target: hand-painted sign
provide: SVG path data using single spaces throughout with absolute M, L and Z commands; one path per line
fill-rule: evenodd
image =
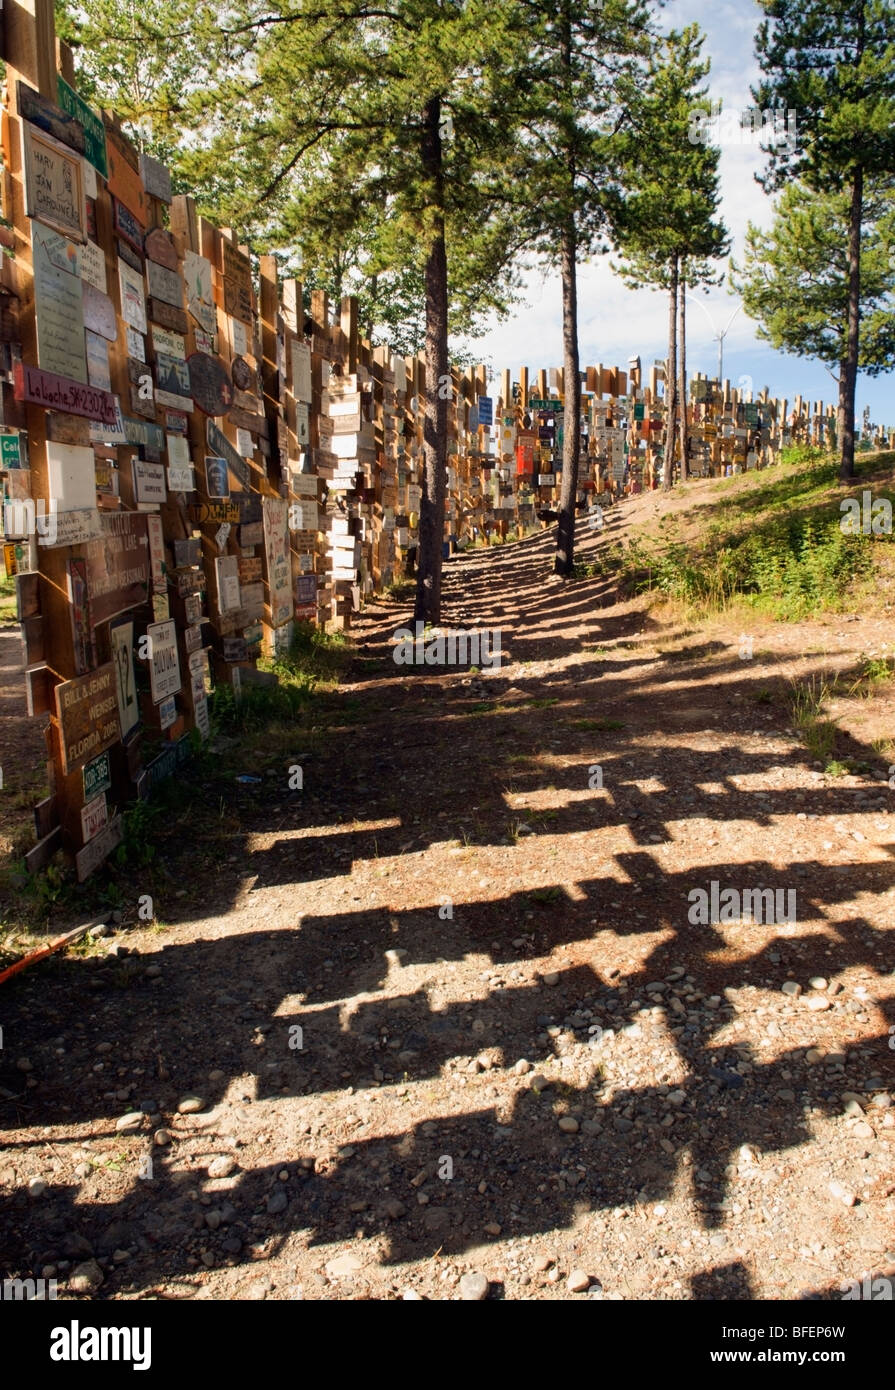
M 112 426 L 117 422 L 117 399 L 108 392 L 87 386 L 68 378 L 21 363 L 16 363 L 14 371 L 14 394 L 16 400 L 38 404 L 47 408 L 78 415 Z
M 93 168 L 105 179 L 108 173 L 105 132 L 101 118 L 60 75 L 57 75 L 57 97 L 60 107 L 71 114 L 82 127 L 84 135 L 83 151 Z
M 66 774 L 84 766 L 106 748 L 119 740 L 120 734 L 114 663 L 110 661 L 88 674 L 57 685 L 55 689 L 56 717 L 59 725 L 63 767 Z
M 187 360 L 190 378 L 191 394 L 196 405 L 207 415 L 220 417 L 227 413 L 233 398 L 233 390 L 229 375 L 220 360 L 203 353 L 193 353 Z
M 27 122 L 22 122 L 26 215 L 38 219 L 69 239 L 81 243 L 87 239 L 87 219 L 82 160 L 73 151 Z

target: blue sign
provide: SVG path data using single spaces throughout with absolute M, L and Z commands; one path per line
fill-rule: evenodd
M 493 399 L 486 396 L 482 396 L 478 398 L 478 421 L 480 425 L 485 425 L 489 426 L 493 424 Z

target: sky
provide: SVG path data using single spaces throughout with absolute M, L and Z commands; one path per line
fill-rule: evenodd
M 687 373 L 718 374 L 718 334 L 730 324 L 723 343 L 723 373 L 731 382 L 759 392 L 767 385 L 772 395 L 793 401 L 796 395 L 835 404 L 839 388 L 822 363 L 777 352 L 757 337 L 757 326 L 739 306 L 740 301 L 726 284 L 709 292 L 695 291 L 687 304 Z M 625 367 L 629 357 L 640 355 L 645 377 L 652 362 L 664 359 L 667 349 L 667 294 L 657 291 L 632 291 L 611 271 L 609 255 L 579 266 L 580 364 Z M 662 17 L 662 26 L 679 28 L 696 21 L 707 34 L 703 54 L 710 58 L 709 93 L 728 112 L 754 106 L 749 89 L 760 76 L 754 53 L 754 35 L 762 12 L 753 0 L 669 0 Z M 472 350 L 494 370 L 559 366 L 562 362 L 560 285 L 558 276 L 533 272 L 526 277 L 525 301 L 505 323 L 492 322 Z M 721 139 L 721 213 L 731 237 L 731 255 L 741 265 L 748 221 L 765 228 L 772 223 L 772 203 L 753 177 L 767 162 L 756 144 L 737 132 L 736 141 Z M 859 374 L 856 405 L 857 422 L 868 404 L 873 422 L 895 429 L 895 370 L 875 379 Z M 723 119 L 722 135 L 731 131 L 732 120 Z

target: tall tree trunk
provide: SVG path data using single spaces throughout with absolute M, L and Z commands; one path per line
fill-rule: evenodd
M 561 490 L 557 542 L 553 573 L 566 577 L 572 574 L 574 553 L 575 515 L 579 471 L 581 394 L 578 334 L 577 285 L 577 238 L 574 216 L 569 216 L 564 225 L 561 237 L 561 271 L 563 314 L 563 361 L 564 413 Z
M 563 430 L 562 471 L 557 546 L 554 562 L 554 574 L 570 578 L 573 568 L 575 529 L 575 507 L 577 495 L 580 445 L 580 421 L 581 399 L 578 335 L 577 284 L 577 231 L 575 217 L 575 182 L 577 173 L 574 148 L 568 148 L 567 156 L 569 208 L 563 220 L 560 243 L 563 325 Z M 561 16 L 560 56 L 567 93 L 572 96 L 572 20 L 574 0 L 563 0 Z
M 678 282 L 678 258 L 676 253 L 671 260 L 671 281 L 669 291 L 669 325 L 668 354 L 665 377 L 666 399 L 666 419 L 663 473 L 663 490 L 670 491 L 672 483 L 675 434 L 677 387 L 677 304 Z
M 847 481 L 854 476 L 855 429 L 855 400 L 858 364 L 860 324 L 860 250 L 863 209 L 863 168 L 859 165 L 855 171 L 852 186 L 849 220 L 849 286 L 846 352 L 839 383 L 840 461 L 840 481 Z
M 440 620 L 443 541 L 445 509 L 448 405 L 451 393 L 451 379 L 448 360 L 448 290 L 444 216 L 444 187 L 440 128 L 441 104 L 439 98 L 432 98 L 425 107 L 422 158 L 434 214 L 430 244 L 425 265 L 425 367 L 423 444 L 424 454 L 423 484 L 420 511 L 418 568 L 414 620 L 438 624 Z
M 686 351 L 686 313 L 685 309 L 686 293 L 686 262 L 682 266 L 679 291 L 679 363 L 678 386 L 678 404 L 680 423 L 681 483 L 686 482 L 688 475 L 688 435 L 687 412 Z

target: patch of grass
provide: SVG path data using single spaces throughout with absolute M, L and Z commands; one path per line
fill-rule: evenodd
M 840 528 L 839 487 L 835 460 L 820 450 L 787 450 L 781 464 L 756 476 L 740 475 L 715 483 L 719 503 L 704 509 L 706 522 L 696 537 L 688 541 L 664 539 L 660 542 L 638 535 L 627 542 L 604 547 L 594 561 L 583 567 L 582 576 L 605 575 L 615 577 L 625 592 L 633 594 L 656 591 L 696 612 L 718 611 L 739 602 L 775 619 L 795 621 L 821 610 L 837 611 L 853 606 L 856 594 L 869 585 L 880 545 L 890 544 L 893 538 L 844 534 Z M 883 457 L 877 457 L 873 466 L 879 469 Z
M 481 702 L 472 706 L 468 712 L 471 715 L 476 715 L 489 714 L 493 713 L 497 710 L 497 706 L 495 702 Z
M 523 706 L 530 708 L 545 708 L 559 704 L 559 700 L 556 696 L 550 698 L 537 698 L 527 699 L 521 702 Z
M 856 677 L 848 687 L 846 693 L 850 696 L 859 695 L 863 698 L 872 698 L 878 691 L 878 687 L 891 681 L 895 675 L 895 656 L 891 660 L 884 656 L 864 658 Z
M 619 730 L 625 727 L 624 722 L 614 718 L 600 718 L 598 719 L 585 719 L 572 721 L 571 727 L 579 731 L 588 732 L 602 732 Z
M 833 762 L 837 729 L 834 721 L 824 716 L 823 710 L 831 692 L 829 685 L 818 677 L 813 676 L 807 680 L 791 680 L 790 685 L 793 724 L 814 761 L 820 762 L 825 766 Z
M 527 896 L 531 902 L 541 904 L 548 904 L 560 900 L 563 896 L 562 890 L 556 886 L 531 891 Z
M 0 625 L 15 623 L 17 619 L 17 609 L 15 593 L 15 577 L 6 577 L 5 572 L 0 576 Z
M 383 589 L 383 595 L 390 599 L 401 602 L 406 602 L 413 598 L 416 592 L 417 582 L 414 578 L 403 577 L 393 581 Z

